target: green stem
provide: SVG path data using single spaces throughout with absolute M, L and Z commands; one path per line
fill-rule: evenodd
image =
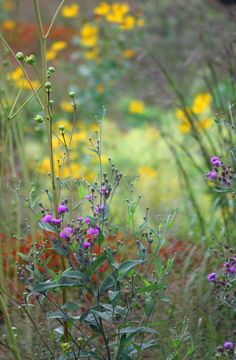
M 1 286 L 0 289 L 0 308 L 3 314 L 3 315 L 6 325 L 8 332 L 9 341 L 10 343 L 10 347 L 13 353 L 16 360 L 21 360 L 21 358 L 16 341 L 16 338 L 12 328 L 10 317 L 7 308 L 3 299 L 3 292 Z

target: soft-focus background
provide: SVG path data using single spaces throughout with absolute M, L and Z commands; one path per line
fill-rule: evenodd
M 200 0 L 150 0 L 102 1 L 68 0 L 58 16 L 49 39 L 47 51 L 48 66 L 54 66 L 52 97 L 54 101 L 54 147 L 56 155 L 56 167 L 59 175 L 58 160 L 61 164 L 60 176 L 65 179 L 70 177 L 76 180 L 94 181 L 98 165 L 91 151 L 89 139 L 97 128 L 97 121 L 103 121 L 103 151 L 102 162 L 105 170 L 110 157 L 121 172 L 127 176 L 127 184 L 134 183 L 137 194 L 142 194 L 137 216 L 142 217 L 148 206 L 153 224 L 172 210 L 179 209 L 162 253 L 163 259 L 176 255 L 176 266 L 170 277 L 169 302 L 159 324 L 162 329 L 163 345 L 161 358 L 165 358 L 165 346 L 173 324 L 182 329 L 182 323 L 185 318 L 189 319 L 188 332 L 195 349 L 195 359 L 210 359 L 217 345 L 227 334 L 231 334 L 234 319 L 225 316 L 226 309 L 217 310 L 217 304 L 212 300 L 206 275 L 214 261 L 210 248 L 217 248 L 220 243 L 233 244 L 235 212 L 233 196 L 215 192 L 205 175 L 210 169 L 209 158 L 214 155 L 221 156 L 227 163 L 228 149 L 234 147 L 234 134 L 229 127 L 234 116 L 235 86 L 235 32 L 236 6 L 234 1 Z M 21 225 L 27 215 L 21 203 L 31 195 L 36 203 L 41 195 L 38 189 L 48 187 L 50 164 L 47 155 L 45 128 L 34 116 L 38 109 L 38 103 L 33 98 L 26 109 L 16 116 L 9 128 L 3 120 L 1 126 L 1 153 L 8 149 L 7 155 L 1 157 L 2 177 L 2 188 L 0 228 L 1 232 L 1 278 L 10 289 L 18 286 L 15 274 L 15 261 L 19 249 L 27 248 L 27 220 Z M 0 12 L 1 30 L 14 52 L 22 51 L 26 55 L 39 55 L 39 44 L 32 3 L 28 0 L 0 0 Z M 23 83 L 22 104 L 30 95 L 31 88 L 23 78 L 22 71 L 12 57 L 1 46 L 0 88 L 1 102 L 10 105 Z M 130 186 L 121 185 L 119 201 L 113 208 L 112 218 L 119 224 L 126 222 L 125 201 Z M 74 125 L 72 164 L 68 167 L 60 140 L 60 126 L 64 126 L 66 142 L 70 142 L 70 132 Z M 59 0 L 40 0 L 44 24 L 49 24 Z M 78 104 L 77 116 L 74 124 L 71 100 L 68 94 L 71 90 L 75 91 Z M 39 86 L 37 70 L 34 66 L 26 65 L 36 90 Z M 16 243 L 15 238 L 22 240 Z

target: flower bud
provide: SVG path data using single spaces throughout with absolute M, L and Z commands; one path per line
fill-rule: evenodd
M 27 56 L 26 55 L 25 60 L 29 65 L 33 65 L 35 63 L 36 59 L 34 55 L 29 55 L 31 56 Z
M 17 60 L 22 61 L 24 60 L 24 54 L 21 52 L 17 52 L 16 56 Z
M 36 115 L 34 118 L 35 121 L 39 123 L 42 123 L 43 121 L 43 117 L 40 115 Z
M 69 96 L 73 98 L 75 96 L 75 92 L 74 91 L 70 91 L 69 94 Z

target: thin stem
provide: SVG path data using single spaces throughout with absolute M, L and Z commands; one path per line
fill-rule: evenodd
M 46 39 L 48 38 L 50 34 L 55 21 L 58 14 L 61 8 L 66 0 L 62 0 L 53 17 L 50 25 L 49 26 L 48 30 L 45 36 L 43 37 Z

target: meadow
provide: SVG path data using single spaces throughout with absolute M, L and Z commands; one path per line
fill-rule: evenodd
M 236 5 L 234 1 L 207 0 L 145 0 L 104 1 L 66 0 L 0 0 L 0 271 L 0 360 L 67 360 L 71 359 L 110 360 L 181 360 L 236 359 L 236 313 L 235 182 L 236 153 L 235 138 L 236 69 L 235 65 L 236 43 L 235 31 Z

